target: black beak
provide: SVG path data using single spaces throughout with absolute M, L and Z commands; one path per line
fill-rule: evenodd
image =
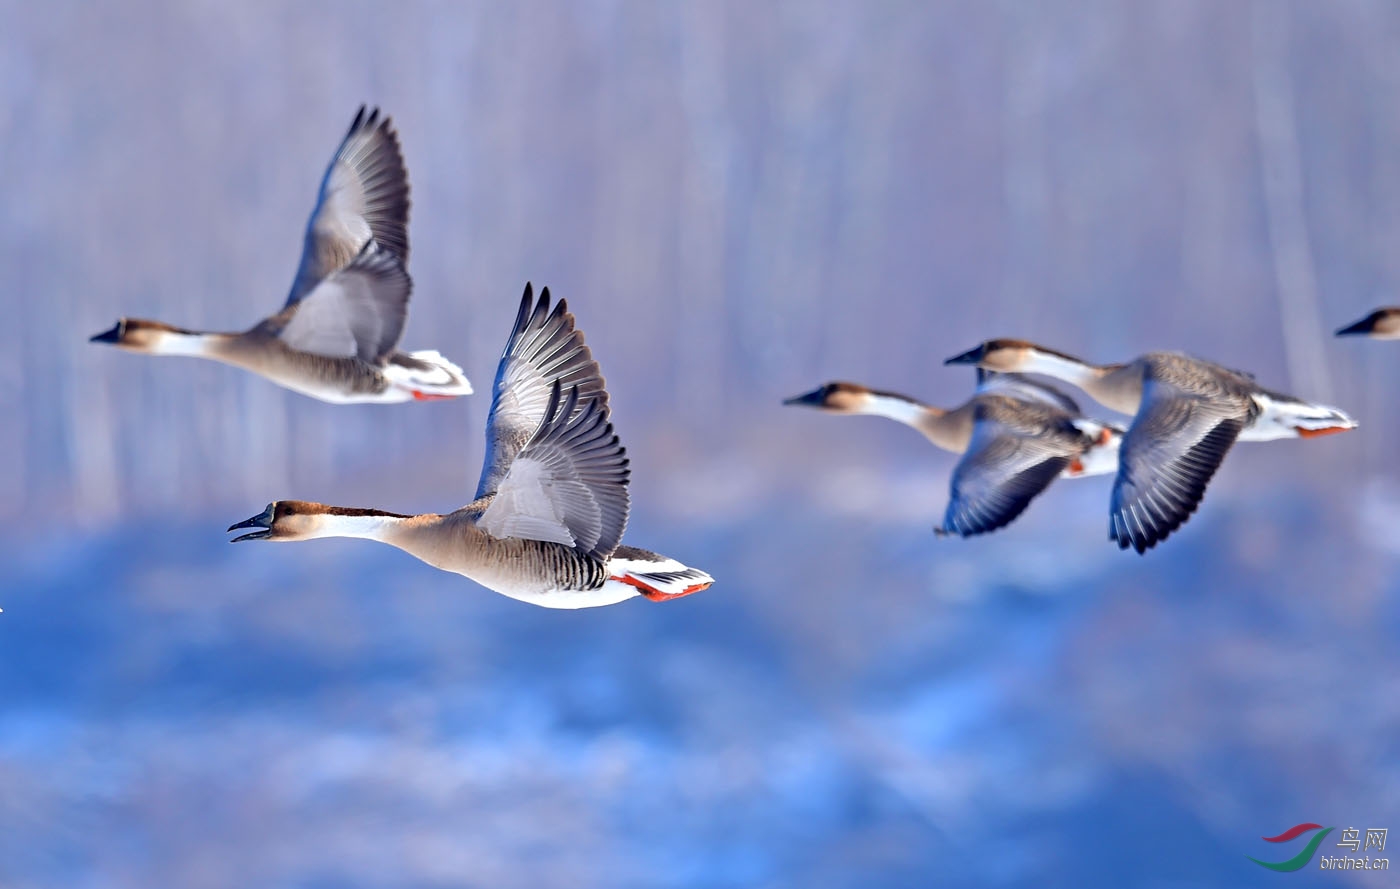
M 260 540 L 270 538 L 275 503 L 271 504 L 260 514 L 230 526 L 227 530 L 231 532 L 241 529 L 252 528 L 263 529 L 239 536 L 229 541 L 234 543 L 249 540 Z
M 124 324 L 120 321 L 109 330 L 90 337 L 89 342 L 99 343 L 116 344 L 120 342 L 123 332 Z
M 1373 332 L 1377 318 L 1374 314 L 1336 331 L 1336 336 L 1363 335 Z
M 983 344 L 971 350 L 952 357 L 945 360 L 944 365 L 973 365 L 977 364 L 982 360 L 986 353 L 986 345 Z
M 795 405 L 817 407 L 825 406 L 826 387 L 823 387 L 804 394 L 785 399 L 783 405 Z

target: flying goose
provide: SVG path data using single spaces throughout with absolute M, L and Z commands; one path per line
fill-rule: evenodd
M 412 284 L 407 273 L 409 188 L 398 137 L 388 117 L 362 106 L 326 171 L 305 235 L 302 257 L 287 301 L 282 310 L 242 333 L 195 332 L 154 321 L 122 317 L 113 328 L 90 338 L 133 352 L 206 358 L 246 369 L 294 391 L 334 404 L 444 399 L 470 394 L 472 388 L 460 369 L 435 351 L 398 352 Z
M 1322 436 L 1355 428 L 1356 423 L 1339 409 L 1307 402 L 1260 387 L 1251 375 L 1172 351 L 1147 353 L 1126 364 L 1096 366 L 1066 354 L 1020 340 L 998 338 L 947 360 L 945 364 L 970 364 L 995 371 L 1045 374 L 1073 384 L 1107 407 L 1134 417 L 1121 445 L 1117 475 L 1111 499 L 1109 536 L 1122 550 L 1131 547 L 1141 554 L 1169 536 L 1196 511 L 1208 484 L 1234 442 Z
M 508 597 L 550 608 L 580 608 L 608 605 L 639 595 L 660 602 L 707 589 L 714 582 L 708 574 L 647 550 L 620 545 L 629 512 L 629 462 L 612 426 L 604 378 L 563 299 L 551 308 L 547 287 L 536 302 L 528 284 L 495 378 L 492 408 L 487 424 L 487 451 L 480 482 L 473 502 L 449 514 L 410 515 L 289 500 L 273 501 L 263 512 L 228 529 L 256 529 L 232 540 L 294 541 L 326 537 L 363 537 L 392 545 L 440 569 L 462 575 Z
M 787 399 L 783 404 L 813 407 L 832 413 L 879 415 L 913 427 L 938 448 L 962 455 L 951 476 L 949 501 L 942 524 L 934 529 L 939 535 L 954 534 L 967 537 L 996 530 L 1012 522 L 1057 476 L 1078 477 L 1115 472 L 1121 429 L 1083 417 L 1076 403 L 1052 387 L 1019 377 L 979 370 L 977 391 L 968 401 L 950 411 L 930 406 L 903 395 L 845 382 L 830 382 L 806 394 Z
M 1360 320 L 1336 331 L 1336 336 L 1364 336 L 1374 339 L 1391 340 L 1400 338 L 1400 307 L 1381 307 Z

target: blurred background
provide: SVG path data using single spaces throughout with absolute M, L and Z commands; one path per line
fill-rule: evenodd
M 1296 852 L 1259 841 L 1297 823 L 1400 829 L 1400 511 L 1395 344 L 1332 339 L 1331 331 L 1400 294 L 1400 6 L 1386 2 L 788 2 L 24 3 L 2 0 L 0 69 L 0 740 L 0 887 L 1247 886 L 1286 880 L 1247 861 Z M 1266 385 L 1346 408 L 1363 425 L 1345 437 L 1238 447 L 1189 525 L 1143 559 L 1106 542 L 1108 478 L 1056 485 L 1008 530 L 974 541 L 934 539 L 953 459 L 896 424 L 780 408 L 780 399 L 839 377 L 952 406 L 970 393 L 971 373 L 941 360 L 993 335 L 1031 338 L 1102 363 L 1174 348 L 1254 371 Z M 527 279 L 568 299 L 603 366 L 635 472 L 629 541 L 710 570 L 719 582 L 702 596 L 573 613 L 533 609 L 363 541 L 229 548 L 223 528 L 282 496 L 408 511 L 446 511 L 468 501 L 479 471 L 490 378 Z M 320 175 L 360 103 L 393 115 L 411 173 L 414 300 L 404 347 L 439 349 L 465 367 L 482 395 L 439 405 L 331 407 L 214 363 L 130 356 L 85 341 L 124 314 L 205 329 L 242 329 L 282 305 Z M 1314 886 L 1381 886 L 1393 876 L 1316 870 L 1290 878 Z

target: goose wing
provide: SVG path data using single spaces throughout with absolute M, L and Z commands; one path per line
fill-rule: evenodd
M 989 394 L 1003 394 L 1013 398 L 1049 405 L 1074 416 L 1081 414 L 1078 404 L 1070 397 L 1055 387 L 1018 373 L 1000 372 L 977 368 L 977 392 Z
M 954 470 L 950 486 L 950 499 L 940 533 L 967 537 L 1000 529 L 1018 517 L 1041 492 L 1060 474 L 1083 449 L 1083 436 L 1059 412 L 1037 410 L 1038 405 L 1007 403 L 994 410 L 984 404 L 978 404 L 970 444 Z
M 407 225 L 410 205 L 407 175 L 398 138 L 389 118 L 362 106 L 323 176 L 317 199 L 306 229 L 302 257 L 287 303 L 292 306 L 310 294 L 319 282 L 354 259 L 370 238 L 407 265 L 408 253 Z
M 320 281 L 304 298 L 267 322 L 268 326 L 285 345 L 299 351 L 335 358 L 357 357 L 368 362 L 378 364 L 394 351 L 402 335 L 411 289 L 411 280 L 399 259 L 391 252 L 378 248 L 376 242 L 370 240 L 349 264 Z
M 531 285 L 527 283 L 512 331 L 503 352 L 493 386 L 493 401 L 486 432 L 486 456 L 476 498 L 495 492 L 519 453 L 543 424 L 555 381 L 566 390 L 577 387 L 579 405 L 594 403 L 605 421 L 609 417 L 608 395 L 601 372 L 563 299 L 551 308 L 548 287 L 535 300 Z
M 520 538 L 552 542 L 572 547 L 595 558 L 606 559 L 620 543 L 628 519 L 630 464 L 601 403 L 596 399 L 580 405 L 580 388 L 573 384 L 565 395 L 557 378 L 552 382 L 543 420 L 535 434 L 516 455 L 476 525 L 496 538 Z
M 1123 550 L 1130 546 L 1142 554 L 1179 528 L 1198 507 L 1207 485 L 1250 418 L 1253 402 L 1233 378 L 1225 374 L 1215 374 L 1202 364 L 1199 374 L 1183 374 L 1148 363 L 1144 372 L 1143 394 L 1139 410 L 1122 442 L 1119 466 L 1110 505 L 1110 536 Z

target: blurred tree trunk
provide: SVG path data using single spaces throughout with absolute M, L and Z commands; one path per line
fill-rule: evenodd
M 1257 0 L 1253 5 L 1252 51 L 1256 120 L 1265 210 L 1291 386 L 1302 397 L 1325 401 L 1332 398 L 1330 371 L 1322 348 L 1328 330 L 1317 305 L 1315 272 L 1303 199 L 1303 166 L 1294 110 L 1290 65 L 1291 7 L 1276 0 Z

